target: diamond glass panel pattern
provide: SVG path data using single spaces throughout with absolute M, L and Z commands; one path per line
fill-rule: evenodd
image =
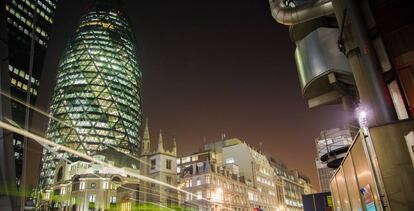
M 72 148 L 90 155 L 107 148 L 109 144 L 126 153 L 137 154 L 140 141 L 139 133 L 141 125 L 141 73 L 138 66 L 133 34 L 126 18 L 121 12 L 113 9 L 94 7 L 82 18 L 79 26 L 68 46 L 58 68 L 56 85 L 49 113 L 61 121 L 51 119 L 48 126 L 47 137 L 55 142 Z M 56 155 L 47 150 L 44 155 L 42 176 L 42 186 L 44 187 L 52 182 L 55 168 L 58 159 Z M 58 153 L 64 158 L 71 157 L 64 153 Z

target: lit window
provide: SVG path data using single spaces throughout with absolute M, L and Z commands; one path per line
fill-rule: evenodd
M 16 79 L 12 78 L 11 80 L 11 84 L 14 85 L 16 85 L 17 82 Z
M 108 181 L 104 181 L 103 184 L 103 189 L 108 189 L 109 187 L 109 182 Z
M 226 158 L 225 162 L 226 164 L 230 164 L 234 163 L 234 158 L 232 157 L 228 158 Z
M 80 182 L 80 190 L 84 190 L 85 188 L 85 182 Z
M 89 194 L 89 202 L 91 203 L 95 203 L 96 199 L 96 195 L 95 194 L 91 194 L 90 196 Z
M 183 158 L 182 159 L 182 163 L 186 163 L 191 161 L 191 158 L 189 157 L 185 157 Z
M 115 196 L 111 196 L 110 198 L 110 202 L 111 204 L 115 204 L 116 202 L 116 197 Z
M 205 182 L 206 184 L 210 184 L 210 176 L 208 175 L 206 175 L 205 178 L 206 181 Z

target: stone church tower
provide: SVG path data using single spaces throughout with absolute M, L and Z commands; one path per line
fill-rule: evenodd
M 158 144 L 155 150 L 151 151 L 151 141 L 148 126 L 148 119 L 146 123 L 142 140 L 142 145 L 140 159 L 140 170 L 141 174 L 161 182 L 177 187 L 177 182 L 178 178 L 177 171 L 177 152 L 175 139 L 173 141 L 173 145 L 171 150 L 166 150 L 164 146 L 162 133 L 160 129 L 158 140 Z M 140 186 L 140 202 L 144 204 L 160 203 L 163 206 L 171 206 L 178 205 L 178 200 L 177 191 L 171 187 L 155 183 L 145 181 L 141 181 Z

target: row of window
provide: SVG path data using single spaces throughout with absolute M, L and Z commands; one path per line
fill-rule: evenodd
M 41 8 L 49 13 L 50 14 L 48 15 L 43 12 L 43 11 L 36 8 L 36 12 L 41 15 L 44 19 L 51 23 L 53 22 L 49 15 L 51 15 L 53 15 L 53 11 L 41 1 L 39 0 L 37 0 L 37 5 L 40 5 Z M 28 0 L 21 0 L 28 6 L 33 10 L 35 9 L 35 4 L 34 4 Z M 54 5 L 54 4 L 49 1 L 51 4 Z M 55 10 L 55 7 L 54 8 Z
M 258 176 L 257 175 L 256 179 L 258 182 L 269 186 L 274 187 L 274 182 L 268 179 Z
M 33 26 L 32 25 L 32 20 L 26 18 L 17 11 L 15 10 L 11 7 L 7 5 L 6 6 L 6 11 L 7 11 L 18 19 L 22 22 L 25 23 L 28 27 L 30 30 Z M 37 26 L 36 28 L 36 32 L 41 35 L 47 40 L 48 38 L 48 34 L 41 28 Z M 23 30 L 23 32 L 27 35 L 31 36 L 31 33 L 27 30 Z
M 198 160 L 198 156 L 196 155 L 191 155 L 193 156 L 182 157 L 181 159 L 177 159 L 177 163 L 178 165 L 190 162 L 193 162 Z
M 170 159 L 166 159 L 165 166 L 166 169 L 171 170 L 172 168 L 172 160 Z M 155 169 L 156 167 L 156 159 L 151 159 L 150 163 L 151 165 L 151 170 Z
M 96 203 L 96 194 L 89 194 L 88 199 L 89 203 Z M 116 196 L 110 196 L 109 200 L 111 204 L 116 204 L 117 199 Z M 70 204 L 69 200 L 65 200 L 64 202 L 63 200 L 63 207 L 70 206 Z M 71 202 L 73 206 L 74 205 L 78 202 L 75 201 L 77 201 L 75 197 L 72 197 L 72 198 Z M 56 206 L 57 204 L 56 202 L 55 207 L 57 208 L 59 206 Z
M 39 86 L 39 82 L 36 78 L 28 76 L 30 75 L 26 73 L 26 72 L 22 70 L 12 66 L 13 65 L 9 65 L 9 71 L 21 77 L 21 78 L 26 80 L 27 82 L 29 79 L 30 78 L 32 84 L 37 85 L 35 86 Z
M 17 88 L 25 92 L 27 92 L 28 87 L 27 86 L 26 84 L 19 81 L 14 78 L 13 79 L 12 77 L 10 82 L 12 86 Z M 31 90 L 31 95 L 32 93 L 35 97 L 37 94 L 37 90 L 33 88 L 29 89 Z
M 12 3 L 14 5 L 30 17 L 33 18 L 33 15 L 31 11 L 32 11 L 33 11 L 34 5 L 29 2 L 30 1 L 24 0 L 23 0 L 29 8 L 31 4 L 33 6 L 32 10 L 30 11 L 25 7 L 24 7 L 15 0 L 13 0 Z M 42 11 L 37 8 L 37 14 L 38 14 L 51 24 L 53 23 L 53 19 Z
M 19 30 L 25 34 L 30 37 L 32 36 L 32 33 L 30 32 L 25 28 L 13 20 L 12 20 L 8 17 L 7 16 L 7 21 Z M 48 47 L 47 46 L 46 42 L 45 42 L 37 36 L 35 38 L 36 43 L 37 42 L 44 47 Z

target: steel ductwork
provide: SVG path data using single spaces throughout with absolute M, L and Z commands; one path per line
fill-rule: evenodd
M 285 0 L 269 0 L 270 7 L 271 9 L 272 15 L 277 22 L 284 25 L 295 25 L 301 23 L 320 17 L 329 15 L 333 13 L 333 8 L 331 0 L 318 0 L 314 2 L 305 4 L 299 6 L 293 7 L 286 7 L 283 2 Z

